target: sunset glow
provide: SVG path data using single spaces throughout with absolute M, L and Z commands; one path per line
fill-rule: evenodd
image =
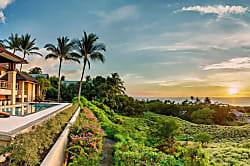
M 234 95 L 238 94 L 238 88 L 231 88 L 230 87 L 229 92 L 230 95 Z

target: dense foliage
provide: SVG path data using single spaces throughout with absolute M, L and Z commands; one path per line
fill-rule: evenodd
M 36 82 L 38 82 L 40 86 L 41 97 L 43 100 L 46 96 L 47 91 L 50 89 L 51 85 L 49 80 L 45 78 L 38 78 L 38 81 Z
M 132 116 L 140 116 L 146 111 L 146 107 L 145 102 L 137 100 L 124 94 L 125 92 L 124 82 L 121 80 L 120 76 L 116 73 L 112 73 L 111 76 L 104 77 L 100 76 L 93 78 L 87 76 L 84 82 L 83 81 L 81 94 L 89 100 L 95 100 L 105 104 L 111 108 L 116 112 L 123 115 Z M 65 84 L 61 84 L 61 96 L 62 100 L 67 101 L 72 101 L 73 98 L 77 96 L 78 90 L 78 84 L 72 84 L 67 85 Z M 57 81 L 57 77 L 53 76 L 49 78 L 51 86 L 47 91 L 46 95 L 46 99 L 56 100 L 57 96 L 58 89 Z
M 49 150 L 53 145 L 57 139 L 59 135 L 64 128 L 66 124 L 72 116 L 73 114 L 76 110 L 78 106 L 79 105 L 75 104 L 59 113 L 54 117 L 45 122 L 44 122 L 40 125 L 36 126 L 33 130 L 27 133 L 20 134 L 16 136 L 9 146 L 0 148 L 0 154 L 4 154 L 6 152 L 10 152 L 11 154 L 10 158 L 9 165 L 14 166 L 18 166 L 25 165 L 30 166 L 39 165 Z
M 238 124 L 234 122 L 236 118 L 234 114 L 231 113 L 231 109 L 234 107 L 216 104 L 212 104 L 209 98 L 205 98 L 204 101 L 201 100 L 197 98 L 194 102 L 194 100 L 187 101 L 189 100 L 187 100 L 181 103 L 176 103 L 169 101 L 164 101 L 156 100 L 148 101 L 146 105 L 148 111 L 164 115 L 170 116 L 174 116 L 179 117 L 188 121 L 201 124 L 211 124 L 230 125 L 234 125 Z
M 198 142 L 201 142 L 203 147 L 204 142 L 205 143 L 209 143 L 211 140 L 211 135 L 207 133 L 199 133 L 194 135 L 194 140 Z
M 31 68 L 29 71 L 30 74 L 42 74 L 42 69 L 39 67 L 33 67 L 35 68 Z
M 100 154 L 102 153 L 102 139 L 104 135 L 104 131 L 101 129 L 101 125 L 93 114 L 92 112 L 87 109 L 82 109 L 82 110 L 77 120 L 71 127 L 69 137 L 69 142 L 67 151 L 69 152 L 69 166 L 90 165 L 94 166 L 98 164 Z

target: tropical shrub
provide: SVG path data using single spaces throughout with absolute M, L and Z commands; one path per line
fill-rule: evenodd
M 201 142 L 203 147 L 204 143 L 207 143 L 211 141 L 212 136 L 210 134 L 203 132 L 201 133 L 195 134 L 194 136 L 194 140 L 198 142 Z
M 51 86 L 48 90 L 46 94 L 46 99 L 56 99 L 58 91 L 56 88 Z
M 140 116 L 144 114 L 142 113 L 147 111 L 145 105 L 144 101 L 140 101 L 126 95 L 116 95 L 114 98 L 114 103 L 113 101 L 111 105 L 109 102 L 104 103 L 116 112 L 122 115 L 127 116 Z
M 51 85 L 49 80 L 45 78 L 39 78 L 37 82 L 38 82 L 40 86 L 41 96 L 43 100 L 46 96 L 47 91 L 50 89 Z
M 202 109 L 198 109 L 198 110 L 193 112 L 191 115 L 192 122 L 200 124 L 214 124 L 214 117 L 215 111 L 208 108 L 204 108 Z
M 170 137 L 173 137 L 177 135 L 181 134 L 181 124 L 179 124 L 176 120 L 172 119 L 168 120 L 165 120 L 160 123 L 159 122 L 157 126 L 158 130 L 157 128 L 157 134 L 158 136 L 163 138 L 166 139 Z
M 87 106 L 88 102 L 88 101 L 85 97 L 81 96 L 80 98 L 80 102 L 78 103 L 78 97 L 74 97 L 72 101 L 72 103 L 76 103 L 80 104 L 79 105 L 82 110 L 84 106 Z
M 97 119 L 90 110 L 86 109 L 83 109 L 79 116 L 77 120 L 71 127 L 69 137 L 69 144 L 67 150 L 68 153 L 69 151 L 69 166 L 88 165 L 93 165 L 93 166 L 98 164 L 100 154 L 102 153 L 102 139 L 104 135 L 104 131 L 101 129 L 101 125 Z

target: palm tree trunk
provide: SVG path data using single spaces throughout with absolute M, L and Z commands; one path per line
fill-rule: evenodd
M 22 64 L 21 62 L 20 71 L 21 73 L 22 70 Z M 25 58 L 26 54 L 24 53 L 23 61 Z M 15 50 L 14 51 L 15 53 Z
M 60 59 L 59 65 L 58 78 L 58 95 L 57 102 L 60 102 L 60 87 L 61 83 L 60 85 L 61 81 L 61 69 L 62 59 Z
M 85 71 L 87 61 L 85 58 L 84 63 L 84 64 L 81 77 L 79 85 L 78 99 L 78 102 L 80 102 L 81 91 L 83 78 Z

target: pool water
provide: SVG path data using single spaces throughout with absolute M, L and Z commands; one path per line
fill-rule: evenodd
M 0 112 L 4 112 L 9 113 L 13 116 L 24 116 L 32 114 L 37 112 L 42 111 L 46 109 L 57 105 L 58 104 L 44 104 L 38 103 L 40 104 L 35 103 L 31 103 L 29 104 L 14 106 L 0 106 Z

